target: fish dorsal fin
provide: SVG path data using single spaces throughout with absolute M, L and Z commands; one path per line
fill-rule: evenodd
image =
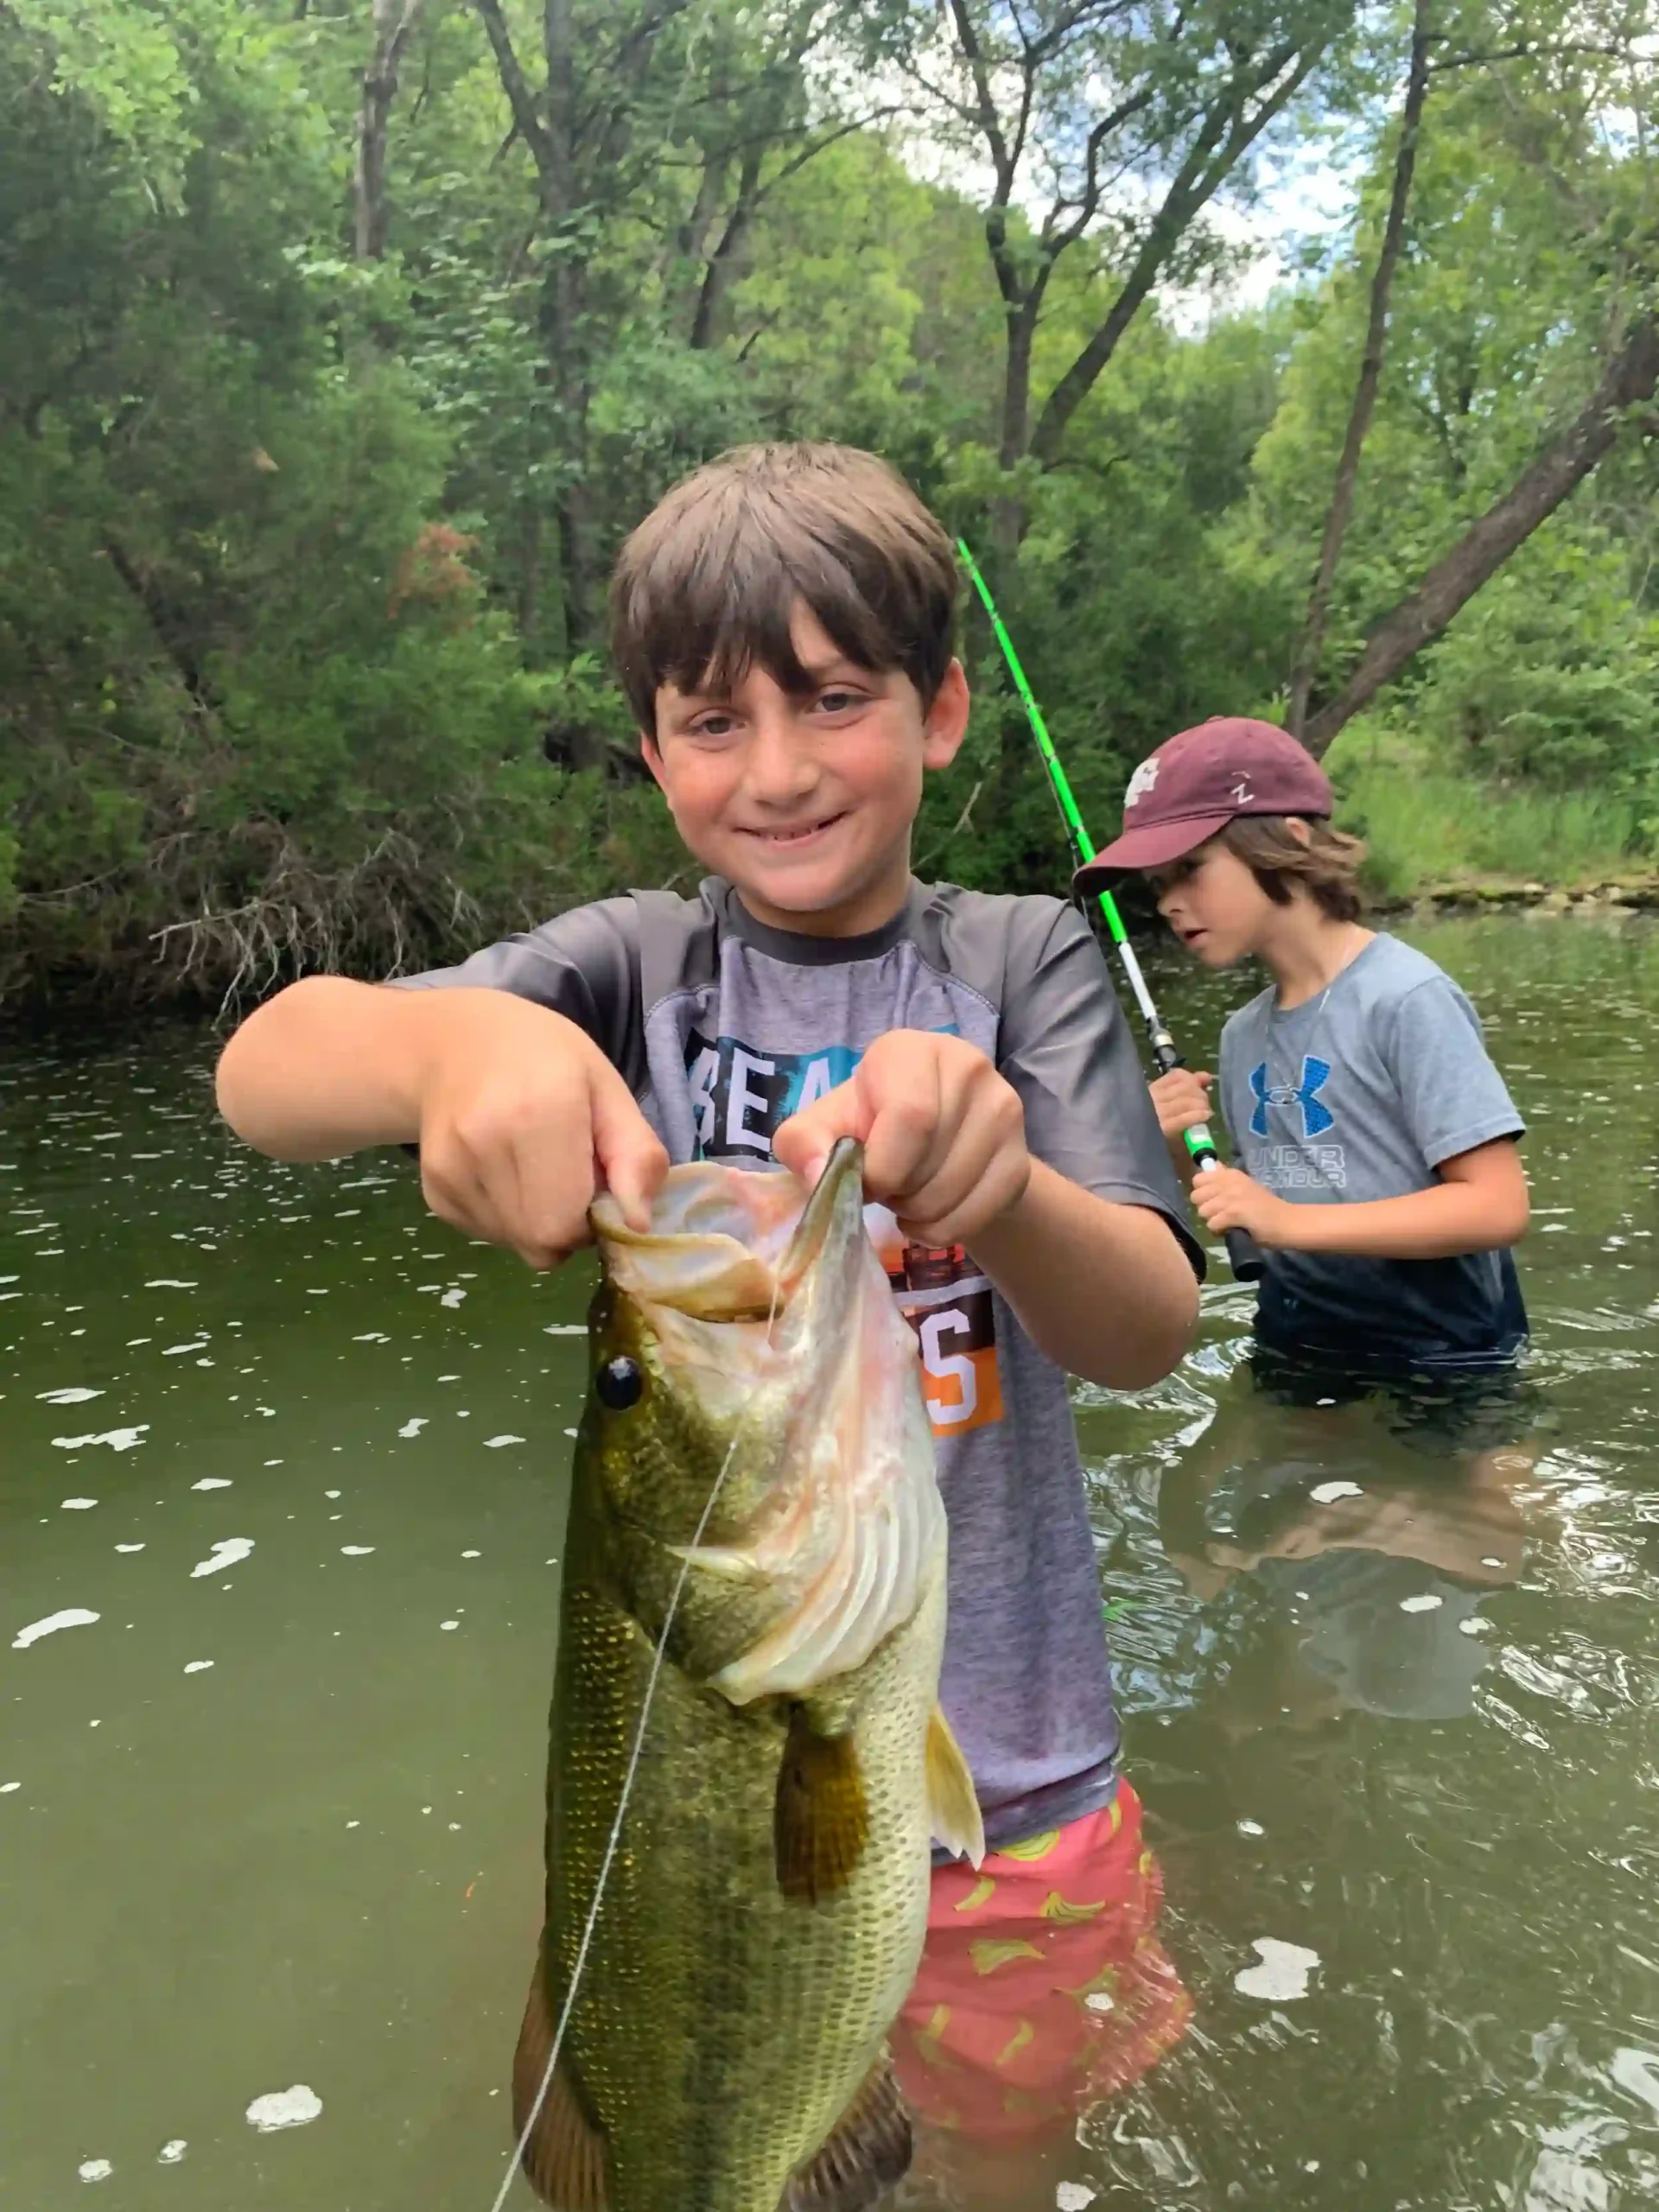
M 925 1760 L 929 1816 L 931 1833 L 938 1841 L 956 1855 L 968 1858 L 976 1870 L 982 1863 L 986 1849 L 982 1818 L 968 1764 L 941 1708 L 935 1705 L 929 1720 Z
M 563 2061 L 555 2070 L 522 2156 L 522 2168 L 532 2188 L 555 2212 L 607 2212 L 608 2191 L 603 2135 L 586 2114 Z M 515 2056 L 512 2082 L 512 2120 L 516 2138 L 521 2136 L 546 2073 L 554 2037 L 543 1955 L 538 1955 Z
M 885 2055 L 874 2067 L 841 2119 L 817 2154 L 797 2171 L 786 2189 L 778 2212 L 868 2212 L 903 2177 L 911 2162 L 912 2142 L 911 2118 Z

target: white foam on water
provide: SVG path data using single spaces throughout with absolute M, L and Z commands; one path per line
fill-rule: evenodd
M 208 1557 L 191 1569 L 192 1580 L 213 1574 L 245 1559 L 255 1547 L 253 1540 L 244 1537 L 234 1537 L 214 1543 Z
M 203 1492 L 233 1487 L 232 1479 L 220 1478 L 204 1478 L 191 1485 L 193 1491 Z
M 195 1281 L 163 1278 L 147 1281 L 143 1287 L 146 1288 L 183 1289 L 194 1289 L 199 1286 Z
M 118 1554 L 130 1554 L 141 1552 L 146 1548 L 143 1542 L 118 1543 L 114 1548 Z
M 1262 1836 L 1265 1832 L 1262 1825 L 1255 1821 L 1248 1819 L 1241 1819 L 1236 1824 L 1238 1834 L 1254 1836 Z
M 441 1306 L 447 1308 L 456 1308 L 466 1300 L 467 1294 L 462 1287 L 456 1287 L 445 1290 L 440 1299 Z
M 563 1433 L 568 1438 L 575 1439 L 578 1433 L 576 1427 L 565 1427 Z
M 345 1545 L 340 1548 L 342 1555 L 352 1557 L 369 1556 L 372 1554 L 376 1548 L 359 1545 Z
M 1344 1497 L 1358 1497 L 1363 1494 L 1362 1486 L 1349 1480 L 1335 1480 L 1319 1484 L 1311 1491 L 1310 1497 L 1315 1502 L 1322 1504 L 1333 1503 Z
M 1503 1562 L 1500 1557 L 1494 1555 L 1483 1555 L 1481 1564 L 1488 1568 L 1497 1569 L 1503 1567 Z
M 339 1489 L 329 1489 L 325 1491 L 325 1496 L 330 1499 L 339 1499 L 342 1494 Z
M 72 1437 L 55 1437 L 51 1440 L 54 1447 L 73 1450 L 104 1445 L 118 1452 L 126 1451 L 137 1446 L 150 1425 L 144 1423 L 106 1432 Z
M 543 1332 L 557 1336 L 586 1336 L 588 1332 L 587 1324 L 556 1324 L 545 1325 Z
M 312 2123 L 322 2113 L 322 2103 L 308 2086 L 296 2083 L 285 2091 L 269 2093 L 255 2099 L 247 2108 L 245 2118 L 257 2132 L 268 2133 Z
M 441 1629 L 445 1631 L 453 1631 L 458 1629 L 459 1625 L 458 1620 L 453 1619 L 447 1619 L 440 1623 Z
M 1632 2047 L 1622 2047 L 1616 2050 L 1608 2071 L 1616 2084 L 1649 2106 L 1659 2118 L 1659 2055 Z
M 174 2164 L 181 2161 L 187 2151 L 188 2144 L 186 2139 L 173 2139 L 163 2145 L 157 2154 L 158 2163 Z
M 464 1559 L 475 1559 L 481 1556 L 481 1553 L 476 1549 L 467 1549 L 462 1551 L 461 1556 Z
M 1309 1973 L 1322 1963 L 1318 1954 L 1310 1949 L 1269 1937 L 1253 1939 L 1252 1945 L 1261 1963 L 1241 1970 L 1235 1977 L 1234 1986 L 1241 1993 L 1273 2001 L 1292 2001 L 1306 1996 Z
M 66 1498 L 60 1502 L 62 1510 L 87 1510 L 95 1508 L 99 1502 L 96 1498 L 77 1497 Z
M 183 1671 L 188 1675 L 207 1670 L 213 1668 L 214 1662 L 210 1660 L 198 1660 L 186 1663 Z
M 381 1332 L 370 1332 L 353 1337 L 353 1341 L 361 1343 L 383 1344 L 391 1341 L 389 1336 Z
M 20 1782 L 11 1781 L 0 1784 L 0 1795 L 14 1793 L 21 1789 L 22 1785 Z
M 1440 1595 L 1434 1593 L 1421 1593 L 1401 1600 L 1399 1609 L 1406 1613 L 1422 1613 L 1440 1608 L 1444 1601 Z
M 1085 2209 L 1096 2200 L 1097 2192 L 1085 2184 L 1065 2180 L 1057 2185 L 1055 2202 L 1058 2212 L 1085 2212 Z
M 428 1425 L 428 1417 L 413 1417 L 400 1427 L 397 1433 L 400 1437 L 407 1439 L 417 1436 L 423 1428 Z
M 79 1606 L 61 1610 L 23 1628 L 12 1640 L 12 1649 L 27 1649 L 45 1637 L 68 1628 L 95 1624 L 102 1617 L 96 1611 Z
M 36 1393 L 37 1401 L 57 1406 L 64 1406 L 86 1402 L 105 1394 L 102 1389 L 86 1387 L 70 1387 Z
M 163 1348 L 162 1357 L 172 1357 L 200 1352 L 206 1349 L 211 1338 L 204 1338 Z
M 114 2171 L 111 2162 L 104 2158 L 95 2158 L 83 2162 L 78 2168 L 79 2177 L 83 2183 L 89 2183 L 102 2182 L 111 2177 Z
M 1491 1624 L 1482 1617 L 1471 1616 L 1462 1620 L 1459 1624 L 1460 1632 L 1467 1636 L 1478 1636 L 1490 1631 Z
M 523 1437 L 510 1433 L 504 1433 L 485 1440 L 485 1448 L 493 1449 L 524 1443 L 527 1440 Z

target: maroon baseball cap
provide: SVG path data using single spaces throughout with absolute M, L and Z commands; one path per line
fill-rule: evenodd
M 1321 768 L 1299 741 L 1273 724 L 1244 717 L 1217 717 L 1171 737 L 1135 769 L 1126 791 L 1122 835 L 1075 874 L 1075 887 L 1086 891 L 1122 873 L 1163 867 L 1187 855 L 1241 816 L 1266 815 L 1327 818 L 1335 807 L 1332 786 Z

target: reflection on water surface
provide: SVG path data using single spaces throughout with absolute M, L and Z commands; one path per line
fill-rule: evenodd
M 129 2212 L 486 2208 L 505 2158 L 505 2082 L 538 1912 L 543 1739 L 569 1443 L 582 1389 L 583 1284 L 540 1281 L 429 1219 L 400 1161 L 293 1170 L 245 1154 L 211 1120 L 207 1040 L 181 1035 L 71 1052 L 13 1043 L 0 1059 L 0 1877 L 8 1939 L 0 2006 L 0 2198 L 37 2212 L 90 2202 Z M 1278 1403 L 1244 1366 L 1250 1302 L 1222 1275 L 1206 1294 L 1203 1340 L 1178 1376 L 1132 1404 L 1083 1391 L 1080 1413 L 1142 1839 L 1131 1805 L 1081 1864 L 1027 1866 L 934 1948 L 899 2056 L 932 2120 L 905 2205 L 1271 2212 L 1617 2212 L 1659 2202 L 1659 1503 L 1651 1446 L 1659 1297 L 1654 1198 L 1659 931 L 1506 918 L 1410 931 L 1471 990 L 1529 1125 L 1536 1215 L 1522 1269 L 1537 1341 L 1524 1395 L 1478 1413 Z M 1235 985 L 1173 970 L 1159 982 L 1179 1034 L 1208 1049 Z

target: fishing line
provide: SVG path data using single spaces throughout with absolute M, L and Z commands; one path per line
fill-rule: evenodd
M 1026 713 L 1058 808 L 1077 867 L 1084 867 L 1096 855 L 1039 705 L 988 588 L 965 540 L 957 539 L 957 551 L 982 604 Z M 1158 1011 L 1113 897 L 1106 888 L 1096 887 L 1100 911 L 1147 1032 L 1152 1052 L 1160 1074 L 1186 1065 Z M 1258 1281 L 1266 1270 L 1261 1248 L 1245 1230 L 1236 1228 L 1224 1232 L 1224 1240 L 1235 1278 L 1243 1282 Z M 1184 1131 L 1184 1142 L 1196 1172 L 1207 1173 L 1224 1164 L 1206 1122 L 1200 1122 Z
M 732 1440 L 705 1504 L 676 1580 L 653 1656 L 617 1811 L 609 1834 L 567 1992 L 542 2080 L 490 2212 L 502 2212 L 549 2094 L 575 2000 L 643 1751 L 646 1726 L 665 1656 L 666 1646 L 691 1567 L 741 1440 L 741 1427 Z M 775 1274 L 765 1340 L 766 1349 L 771 1350 L 780 1286 Z

